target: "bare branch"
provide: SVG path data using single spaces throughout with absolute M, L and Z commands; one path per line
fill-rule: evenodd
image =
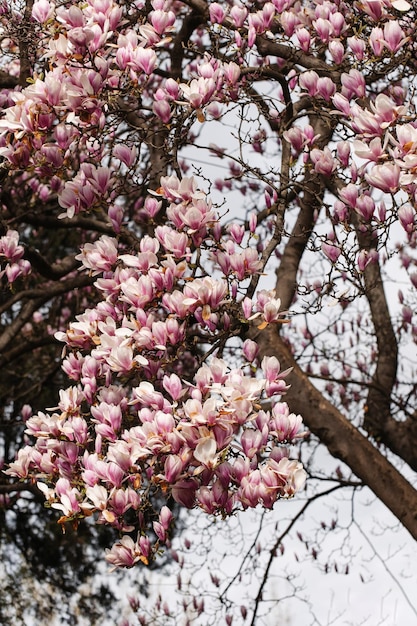
M 291 67 L 298 66 L 308 69 L 315 70 L 319 76 L 326 76 L 331 78 L 336 84 L 340 83 L 340 72 L 320 59 L 311 55 L 309 55 L 291 45 L 285 45 L 269 39 L 263 36 L 258 36 L 256 40 L 257 48 L 259 52 L 262 56 L 269 56 L 278 57 L 289 61 Z
M 61 260 L 57 263 L 51 265 L 47 261 L 39 252 L 32 247 L 30 246 L 25 248 L 25 254 L 24 256 L 41 275 L 51 280 L 58 280 L 77 268 L 79 266 L 79 262 L 75 259 L 74 255 L 69 255 Z
M 38 304 L 42 304 L 56 296 L 61 295 L 75 289 L 87 286 L 93 284 L 94 278 L 90 276 L 82 275 L 78 275 L 67 280 L 55 283 L 48 283 L 40 287 L 24 290 L 16 294 L 7 301 L 0 309 L 0 313 L 3 313 L 9 309 L 18 302 L 25 299 L 38 300 Z
M 26 0 L 26 4 L 23 19 L 20 25 L 18 37 L 20 57 L 20 65 L 19 84 L 23 87 L 25 87 L 27 83 L 27 79 L 31 76 L 32 71 L 31 48 L 33 44 L 33 29 L 31 17 L 34 0 Z
M 43 499 L 43 495 L 34 482 L 20 482 L 18 483 L 14 483 L 0 484 L 0 494 L 10 494 L 18 492 L 23 492 L 27 491 L 35 494 L 39 496 Z
M 49 301 L 52 297 L 66 293 L 74 289 L 91 285 L 95 279 L 89 276 L 81 275 L 64 282 L 55 283 L 38 289 L 28 290 L 19 294 L 9 300 L 6 306 L 8 308 L 14 303 L 24 299 L 30 299 L 22 307 L 20 311 L 13 321 L 4 329 L 0 338 L 0 350 L 3 351 L 7 346 L 16 336 L 24 325 L 30 320 L 34 312 L 38 310 L 40 306 Z
M 303 515 L 310 505 L 318 499 L 328 495 L 345 486 L 345 485 L 338 484 L 322 492 L 316 494 L 308 498 L 308 499 L 300 510 L 292 519 L 285 529 L 276 540 L 273 546 L 269 551 L 269 558 L 262 577 L 255 600 L 254 609 L 250 626 L 256 626 L 257 613 L 259 605 L 262 600 L 262 596 L 265 586 L 268 581 L 269 572 L 273 562 L 277 555 L 277 551 L 282 542 L 294 526 Z

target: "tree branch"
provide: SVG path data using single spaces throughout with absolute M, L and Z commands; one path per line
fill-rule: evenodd
M 276 292 L 281 301 L 283 310 L 287 310 L 292 302 L 296 292 L 298 268 L 313 229 L 315 221 L 315 214 L 322 206 L 326 186 L 324 177 L 311 170 L 306 172 L 303 184 L 299 184 L 303 194 L 298 196 L 298 201 L 300 208 L 298 216 L 289 240 L 285 248 L 277 271 Z M 331 138 L 333 131 L 332 125 L 327 117 L 310 113 L 309 119 L 318 138 L 315 144 L 321 149 L 327 145 Z
M 301 259 L 311 235 L 315 221 L 315 213 L 320 207 L 322 203 L 325 188 L 318 176 L 312 173 L 307 173 L 302 187 L 303 191 L 303 195 L 299 197 L 300 210 L 289 240 L 286 246 L 276 273 L 277 277 L 276 284 L 276 293 L 281 301 L 282 310 L 288 310 L 294 298 L 297 285 L 297 275 L 299 266 Z
M 308 377 L 297 364 L 288 348 L 274 326 L 270 325 L 267 329 L 260 331 L 256 329 L 251 331 L 251 338 L 256 340 L 260 349 L 260 359 L 264 356 L 278 356 L 283 370 L 292 366 L 293 370 L 290 379 L 291 386 L 285 397 L 293 412 L 301 414 L 307 427 L 319 438 L 333 456 L 345 462 L 359 479 L 364 482 L 391 511 L 417 541 L 417 492 L 399 472 L 345 416 L 323 397 L 321 392 L 313 386 Z
M 23 299 L 30 299 L 26 303 L 22 305 L 21 309 L 17 315 L 9 325 L 3 329 L 0 339 L 0 351 L 3 351 L 7 346 L 16 336 L 22 328 L 31 318 L 34 312 L 38 310 L 42 305 L 49 301 L 52 297 L 66 293 L 74 289 L 91 285 L 95 280 L 92 276 L 81 275 L 63 282 L 59 282 L 51 285 L 45 285 L 43 288 L 28 290 L 17 295 L 6 303 L 8 309 L 13 303 L 18 302 Z
M 33 351 L 41 347 L 54 344 L 56 345 L 57 343 L 56 339 L 50 335 L 43 335 L 45 336 L 38 337 L 34 340 L 30 341 L 23 341 L 19 344 L 14 346 L 8 352 L 4 353 L 0 356 L 0 367 L 5 367 L 3 366 L 10 364 L 14 360 L 21 356 Z
M 70 278 L 66 281 L 62 281 L 53 283 L 47 283 L 41 286 L 34 288 L 25 290 L 17 293 L 4 304 L 0 308 L 0 313 L 4 313 L 15 304 L 23 300 L 30 300 L 37 299 L 42 304 L 43 304 L 57 295 L 61 295 L 75 289 L 85 287 L 93 284 L 95 279 L 94 277 L 84 274 L 83 274 Z
M 256 626 L 257 611 L 262 598 L 262 594 L 265 586 L 268 580 L 268 575 L 274 559 L 276 558 L 276 551 L 284 539 L 289 533 L 295 524 L 304 514 L 307 509 L 313 502 L 322 497 L 329 495 L 335 491 L 345 486 L 345 485 L 338 484 L 322 492 L 316 494 L 310 497 L 296 515 L 292 519 L 285 529 L 276 540 L 269 552 L 269 557 L 255 600 L 255 604 L 251 621 L 250 626 Z
M 417 439 L 417 418 L 413 415 L 402 421 L 398 421 L 391 416 L 391 397 L 392 391 L 397 381 L 398 351 L 397 341 L 392 324 L 382 280 L 379 262 L 369 264 L 365 269 L 364 274 L 366 293 L 369 304 L 378 348 L 375 371 L 369 388 L 363 422 L 363 426 L 373 438 L 382 443 L 401 458 L 406 461 L 411 468 L 417 471 L 417 453 L 415 443 Z M 358 242 L 362 249 L 369 249 L 367 238 L 358 230 Z
M 0 484 L 0 494 L 7 494 L 27 491 L 32 493 L 43 498 L 43 495 L 34 482 L 20 482 L 18 483 L 14 483 Z
M 51 280 L 58 280 L 77 268 L 80 262 L 75 259 L 74 255 L 69 255 L 61 260 L 57 263 L 51 265 L 37 250 L 30 246 L 26 247 L 24 256 L 41 275 Z
M 19 84 L 23 87 L 27 86 L 27 79 L 30 77 L 32 69 L 31 58 L 31 47 L 34 41 L 32 19 L 31 17 L 34 0 L 26 0 L 26 4 L 22 23 L 20 26 L 18 39 L 19 43 L 20 69 L 19 80 Z
M 259 35 L 256 39 L 257 50 L 263 56 L 271 56 L 281 58 L 290 62 L 293 66 L 297 65 L 307 69 L 315 70 L 318 75 L 330 77 L 336 84 L 340 84 L 340 78 L 341 72 L 330 66 L 324 61 L 312 55 L 307 54 L 289 44 L 282 44 Z

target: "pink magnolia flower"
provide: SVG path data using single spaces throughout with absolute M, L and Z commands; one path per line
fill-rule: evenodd
M 82 249 L 81 254 L 77 255 L 76 258 L 81 261 L 84 267 L 92 270 L 94 275 L 105 271 L 109 271 L 116 263 L 118 256 L 117 240 L 104 234 L 96 243 L 86 243 Z
M 81 493 L 74 487 L 72 487 L 70 481 L 66 478 L 61 477 L 58 480 L 55 487 L 55 492 L 60 502 L 52 502 L 51 507 L 61 511 L 65 517 L 72 517 L 78 513 L 80 510 Z
M 181 382 L 180 378 L 174 373 L 169 376 L 165 375 L 163 379 L 163 385 L 164 389 L 168 392 L 174 401 L 179 400 L 182 395 L 184 395 L 185 391 Z
M 251 507 L 255 508 L 259 504 L 261 497 L 261 476 L 260 471 L 257 469 L 253 471 L 249 471 L 248 474 L 243 476 L 240 481 L 239 489 L 236 496 L 243 506 L 244 508 Z
M 189 243 L 190 245 L 189 237 L 184 233 L 178 232 L 177 230 L 173 229 L 166 225 L 162 226 L 158 226 L 155 230 L 155 235 L 158 240 L 164 247 L 167 252 L 173 253 L 176 258 L 181 258 L 187 255 L 189 251 Z
M 304 432 L 301 432 L 302 420 L 301 416 L 290 413 L 287 403 L 278 403 L 273 406 L 271 419 L 268 425 L 270 432 L 279 442 L 288 441 L 293 441 L 295 438 L 304 436 Z
M 215 439 L 209 436 L 201 439 L 199 441 L 193 452 L 195 458 L 198 462 L 207 467 L 211 469 L 215 467 L 218 463 L 217 446 Z
M 405 304 L 402 308 L 402 315 L 403 323 L 405 327 L 409 324 L 411 324 L 413 316 L 413 312 L 412 308 L 406 305 Z
M 297 155 L 301 152 L 307 143 L 307 141 L 302 129 L 296 126 L 292 126 L 288 131 L 284 131 L 283 135 L 286 141 L 288 141 Z
M 136 160 L 137 156 L 137 151 L 136 146 L 130 147 L 124 144 L 117 144 L 113 149 L 113 156 L 121 161 L 128 167 L 132 167 Z
M 344 15 L 340 11 L 336 11 L 329 14 L 329 20 L 332 25 L 334 34 L 337 38 L 345 31 L 347 27 Z
M 384 25 L 383 34 L 383 44 L 387 47 L 389 51 L 395 54 L 408 40 L 409 38 L 405 36 L 404 32 L 397 21 L 393 20 L 394 21 L 389 21 Z
M 232 20 L 235 27 L 240 29 L 244 25 L 246 18 L 248 14 L 248 10 L 243 6 L 239 4 L 234 4 L 230 11 L 230 16 Z
M 316 31 L 322 42 L 327 43 L 333 35 L 339 36 L 335 32 L 334 27 L 330 20 L 319 17 L 317 20 L 313 21 L 313 25 Z
M 200 77 L 200 78 L 191 80 L 190 84 L 181 83 L 180 86 L 181 91 L 184 98 L 192 107 L 196 109 L 208 103 L 216 90 L 216 81 L 212 78 L 207 78 Z
M 262 434 L 259 430 L 248 428 L 244 430 L 241 439 L 241 443 L 244 454 L 251 460 L 259 451 L 264 442 Z
M 164 477 L 167 482 L 172 484 L 176 484 L 178 480 L 183 473 L 186 467 L 187 457 L 182 456 L 174 454 L 170 454 L 166 459 L 164 465 Z
M 381 143 L 380 137 L 376 137 L 369 142 L 369 143 L 358 140 L 353 140 L 353 148 L 355 153 L 358 157 L 372 161 L 376 163 L 382 158 L 386 156 L 386 153 Z
M 295 31 L 302 23 L 300 19 L 296 13 L 292 11 L 282 11 L 280 18 L 281 25 L 284 30 L 284 32 L 288 37 L 292 37 Z
M 377 56 L 381 56 L 383 51 L 384 43 L 384 33 L 380 27 L 374 27 L 371 32 L 369 40 L 373 53 Z
M 247 248 L 240 253 L 234 253 L 229 256 L 230 270 L 237 276 L 238 280 L 243 280 L 245 276 L 252 275 L 260 271 L 262 267 L 262 262 L 257 251 L 253 248 Z
M 366 44 L 364 40 L 358 37 L 354 36 L 354 37 L 347 37 L 347 43 L 350 48 L 355 56 L 359 60 L 363 60 L 366 48 Z
M 23 246 L 19 245 L 19 235 L 17 231 L 12 230 L 8 230 L 6 234 L 0 238 L 0 257 L 3 256 L 9 261 L 14 262 L 19 261 L 22 257 L 24 253 L 24 249 Z
M 333 263 L 335 263 L 339 257 L 341 253 L 341 248 L 336 245 L 326 242 L 321 243 L 321 248 L 323 252 L 329 260 Z
M 337 91 L 332 98 L 332 101 L 335 107 L 348 117 L 350 116 L 351 110 L 351 106 L 348 98 Z
M 165 100 L 159 100 L 154 102 L 152 106 L 154 111 L 164 124 L 168 124 L 171 119 L 172 113 L 171 107 L 169 103 Z
M 370 250 L 361 250 L 357 257 L 357 265 L 360 272 L 364 272 L 367 266 L 372 263 L 376 263 L 379 257 L 378 252 L 374 249 Z
M 321 96 L 327 102 L 329 102 L 336 90 L 336 86 L 332 80 L 328 77 L 319 77 L 317 81 L 317 95 Z
M 124 535 L 121 540 L 114 544 L 111 550 L 106 550 L 106 560 L 116 568 L 119 567 L 133 567 L 137 562 L 141 561 L 147 564 L 149 555 L 145 556 L 138 544 L 134 542 L 130 536 Z
M 337 155 L 341 163 L 344 167 L 348 167 L 351 149 L 350 142 L 346 141 L 339 141 L 337 144 Z
M 301 28 L 297 29 L 296 34 L 300 47 L 304 52 L 308 52 L 310 48 L 311 39 L 311 35 L 307 29 L 303 27 L 304 28 Z
M 341 64 L 345 55 L 345 50 L 342 42 L 338 40 L 333 40 L 329 42 L 328 47 L 330 53 L 333 59 L 336 64 Z
M 18 451 L 17 458 L 16 460 L 9 464 L 8 470 L 5 470 L 5 474 L 18 477 L 21 479 L 27 478 L 32 461 L 33 449 L 31 446 L 25 446 Z
M 185 298 L 183 302 L 187 306 L 195 308 L 197 306 L 209 305 L 210 309 L 214 310 L 218 308 L 227 294 L 228 288 L 226 281 L 222 280 L 216 280 L 210 277 L 206 277 L 202 279 L 196 279 L 185 286 L 184 291 Z
M 216 23 L 220 24 L 224 21 L 226 14 L 224 9 L 223 6 L 216 2 L 214 2 L 210 4 L 209 9 L 210 19 L 212 23 Z
M 336 167 L 336 163 L 328 147 L 325 147 L 323 151 L 314 147 L 310 152 L 310 158 L 314 165 L 314 169 L 317 173 L 322 174 L 329 176 L 334 171 Z
M 152 74 L 156 66 L 157 60 L 156 54 L 154 50 L 149 48 L 139 46 L 132 51 L 131 59 L 129 62 L 129 66 L 133 68 L 136 71 L 142 71 L 148 75 Z
M 362 99 L 365 95 L 365 80 L 363 75 L 359 71 L 355 69 L 351 69 L 348 73 L 342 73 L 341 79 L 342 85 L 342 95 L 346 96 L 346 98 L 350 100 L 355 96 Z
M 196 492 L 198 488 L 198 481 L 194 478 L 187 478 L 179 481 L 175 483 L 171 490 L 172 496 L 176 502 L 187 508 L 193 508 L 195 501 Z
M 273 356 L 269 357 L 265 356 L 262 360 L 261 367 L 264 375 L 267 381 L 271 382 L 276 380 L 280 373 L 280 364 L 277 358 Z M 284 376 L 290 372 L 287 370 L 283 375 Z
M 174 25 L 176 17 L 174 11 L 169 11 L 157 9 L 151 12 L 149 17 L 153 27 L 158 34 L 162 35 Z
M 385 3 L 381 0 L 364 0 L 361 4 L 362 10 L 368 15 L 376 21 L 380 21 L 382 16 L 386 14 Z
M 410 205 L 402 205 L 398 210 L 398 215 L 401 225 L 408 234 L 411 234 L 415 230 L 415 226 L 416 214 L 415 209 Z
M 220 481 L 216 481 L 212 487 L 203 486 L 198 490 L 196 498 L 197 505 L 204 511 L 209 514 L 215 514 L 220 511 L 224 511 L 227 509 L 231 512 L 233 505 L 233 499 L 227 490 L 222 485 Z
M 399 188 L 400 172 L 401 174 L 400 168 L 397 164 L 389 163 L 374 165 L 369 173 L 365 174 L 365 178 L 369 184 L 387 193 L 396 193 Z
M 172 201 L 182 200 L 187 201 L 205 198 L 205 194 L 198 190 L 195 178 L 191 177 L 184 177 L 180 180 L 177 176 L 173 174 L 174 175 L 161 177 L 161 186 L 157 193 Z
M 344 187 L 339 191 L 339 195 L 342 200 L 346 204 L 351 207 L 355 207 L 356 203 L 359 193 L 359 188 L 354 184 L 350 183 Z
M 307 90 L 310 96 L 316 96 L 318 91 L 317 86 L 318 81 L 319 77 L 317 73 L 313 70 L 309 70 L 302 73 L 299 78 L 299 84 L 301 88 Z
M 54 12 L 55 8 L 54 3 L 51 3 L 47 0 L 37 0 L 33 3 L 32 12 L 32 16 L 36 21 L 40 23 L 44 23 L 48 21 L 52 16 Z
M 242 350 L 245 357 L 250 363 L 254 361 L 258 353 L 259 349 L 257 343 L 249 339 L 246 339 L 243 345 Z
M 375 203 L 371 196 L 365 194 L 358 197 L 356 204 L 355 210 L 361 217 L 365 221 L 370 221 L 374 214 L 375 208 Z

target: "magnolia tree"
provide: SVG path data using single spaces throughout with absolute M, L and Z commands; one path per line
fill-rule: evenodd
M 168 547 L 181 509 L 200 509 L 202 515 L 224 519 L 251 508 L 270 508 L 304 488 L 306 473 L 291 442 L 318 441 L 349 468 L 353 478 L 344 479 L 340 471 L 328 476 L 342 484 L 366 485 L 417 540 L 417 492 L 404 477 L 404 465 L 416 471 L 415 350 L 417 327 L 413 322 L 417 286 L 416 217 L 417 128 L 413 84 L 416 68 L 416 12 L 408 0 L 228 2 L 154 0 L 150 3 L 97 0 L 79 3 L 27 2 L 1 4 L 2 47 L 0 144 L 2 186 L 0 255 L 2 288 L 1 357 L 4 464 L 1 489 L 5 510 L 18 509 L 24 493 L 41 494 L 64 528 L 86 518 L 116 531 L 106 559 L 114 568 L 151 564 Z M 261 588 L 252 606 L 240 612 L 254 621 L 262 598 Z M 309 444 L 302 444 L 307 468 Z

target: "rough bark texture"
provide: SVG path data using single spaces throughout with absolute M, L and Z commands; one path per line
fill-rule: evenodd
M 407 462 L 410 467 L 417 471 L 417 455 L 415 445 L 417 434 L 417 418 L 416 414 L 409 415 L 404 421 L 398 422 L 391 414 L 392 393 L 397 380 L 398 356 L 398 345 L 392 322 L 382 278 L 379 263 L 371 263 L 365 268 L 364 277 L 367 297 L 374 327 L 377 346 L 377 354 L 372 384 L 369 388 L 363 426 L 374 439 L 382 443 Z M 360 247 L 365 250 L 372 250 L 372 238 L 357 227 L 357 236 Z

